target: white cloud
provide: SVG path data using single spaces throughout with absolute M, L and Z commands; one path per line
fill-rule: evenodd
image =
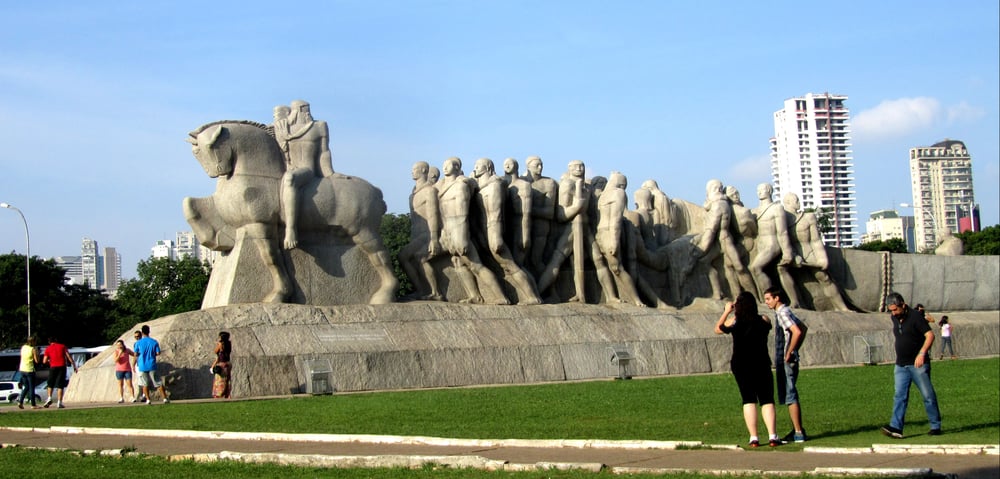
M 986 113 L 983 108 L 972 106 L 963 101 L 957 105 L 949 107 L 947 111 L 947 119 L 949 123 L 968 121 L 974 121 L 983 117 Z
M 944 112 L 938 100 L 928 97 L 919 97 L 915 98 L 905 98 L 884 101 L 874 108 L 863 111 L 854 116 L 852 123 L 852 133 L 856 140 L 874 140 L 897 137 L 927 128 L 940 118 Z

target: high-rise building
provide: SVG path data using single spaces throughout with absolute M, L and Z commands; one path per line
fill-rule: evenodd
M 84 285 L 84 279 L 82 263 L 82 258 L 79 256 L 57 256 L 52 258 L 56 265 L 64 270 L 69 285 Z
M 100 260 L 97 241 L 84 237 L 82 240 L 81 252 L 82 274 L 84 284 L 88 284 L 92 289 L 101 289 L 103 277 L 102 271 L 103 265 Z
M 903 239 L 906 244 L 908 252 L 915 252 L 915 242 L 914 217 L 910 216 L 899 216 L 898 212 L 894 210 L 880 210 L 870 214 L 869 219 L 866 224 L 866 232 L 862 239 L 862 243 L 866 243 L 876 241 L 885 241 L 895 238 Z
M 778 202 L 786 193 L 794 193 L 799 197 L 802 208 L 815 210 L 818 216 L 828 215 L 831 228 L 822 233 L 824 243 L 830 246 L 847 247 L 858 243 L 858 233 L 853 162 L 850 138 L 849 111 L 844 105 L 847 95 L 811 94 L 785 100 L 784 108 L 774 113 L 775 136 L 770 140 L 772 181 Z
M 111 297 L 115 296 L 121 280 L 121 257 L 113 247 L 105 247 L 102 259 L 103 271 L 103 288 Z
M 152 258 L 161 258 L 176 259 L 176 254 L 173 241 L 169 240 L 157 240 L 156 244 L 151 249 L 151 254 Z
M 970 154 L 962 141 L 946 139 L 931 146 L 911 148 L 909 157 L 914 214 L 916 222 L 916 235 L 918 247 L 923 250 L 936 247 L 936 231 L 944 227 L 954 233 L 970 230 L 979 231 L 978 211 L 973 192 L 972 163 Z

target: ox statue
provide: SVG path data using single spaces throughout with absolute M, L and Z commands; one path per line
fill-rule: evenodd
M 202 245 L 216 251 L 229 252 L 237 246 L 256 248 L 273 284 L 269 292 L 257 300 L 264 302 L 287 302 L 295 289 L 282 250 L 281 226 L 284 222 L 280 191 L 286 163 L 280 146 L 266 125 L 248 121 L 221 121 L 207 124 L 190 133 L 193 154 L 210 177 L 218 178 L 216 190 L 212 196 L 200 198 L 185 198 L 183 204 L 184 214 Z M 372 266 L 380 283 L 368 300 L 370 304 L 381 304 L 393 302 L 398 283 L 391 266 L 389 255 L 381 240 L 379 229 L 386 207 L 381 191 L 363 179 L 337 173 L 324 177 L 317 177 L 302 187 L 298 229 L 325 242 L 342 242 L 347 239 L 361 250 Z

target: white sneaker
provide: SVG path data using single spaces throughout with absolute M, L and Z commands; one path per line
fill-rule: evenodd
M 61 409 L 66 407 L 65 406 L 62 402 L 61 402 L 59 402 L 57 408 Z
M 124 403 L 124 398 L 122 397 L 121 396 L 117 402 L 120 404 Z
M 166 404 L 170 403 L 170 400 L 168 398 L 164 398 L 163 401 L 164 404 Z
M 150 400 L 148 398 L 145 400 L 145 404 L 150 405 L 152 404 Z

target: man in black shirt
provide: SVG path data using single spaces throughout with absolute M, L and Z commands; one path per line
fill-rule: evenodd
M 892 438 L 901 439 L 911 383 L 915 384 L 923 397 L 925 407 L 930 425 L 929 435 L 941 435 L 941 417 L 935 392 L 930 377 L 930 357 L 929 352 L 934 340 L 934 335 L 923 313 L 909 307 L 899 293 L 892 292 L 886 296 L 885 303 L 891 315 L 895 345 L 896 359 L 894 371 L 895 386 L 894 405 L 890 426 L 880 428 L 883 434 Z

